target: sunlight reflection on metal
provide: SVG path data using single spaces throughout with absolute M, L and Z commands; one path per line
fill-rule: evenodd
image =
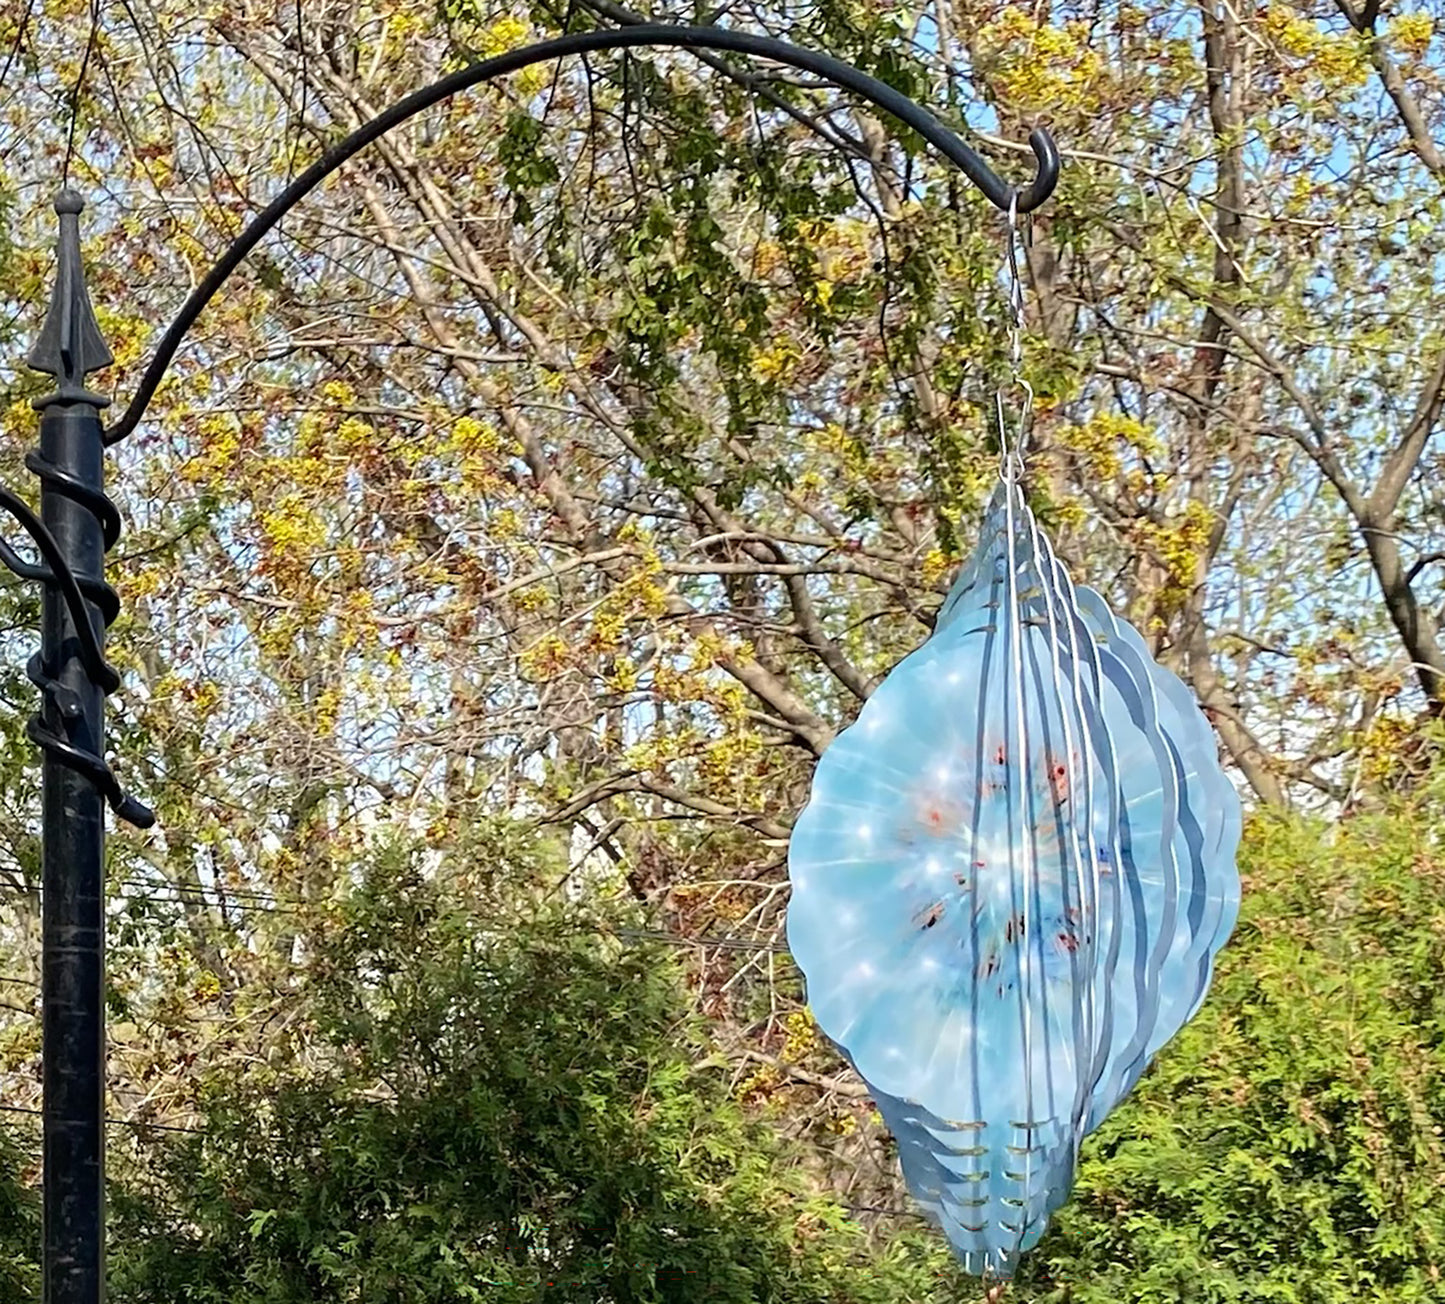
M 927 642 L 897 666 L 821 760 L 791 843 L 788 942 L 806 978 L 814 1015 L 869 1087 L 898 1148 L 908 1186 L 973 1274 L 1006 1279 L 1068 1196 L 1081 1142 L 1134 1086 L 1150 1060 L 1197 1009 L 1238 910 L 1239 801 L 1219 765 L 1212 732 L 1185 685 L 1150 658 L 1141 637 L 1088 588 L 1075 588 L 1030 511 L 1014 475 L 1005 475 L 990 506 L 974 556 L 965 564 Z

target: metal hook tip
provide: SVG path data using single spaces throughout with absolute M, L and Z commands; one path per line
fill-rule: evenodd
M 153 827 L 157 821 L 157 816 L 150 808 L 128 794 L 123 794 L 119 800 L 111 803 L 117 817 L 137 828 L 144 830 Z
M 1057 146 L 1051 134 L 1044 127 L 1037 127 L 1030 133 L 1029 142 L 1038 164 L 1038 171 L 1034 180 L 1017 198 L 1016 211 L 1021 214 L 1031 212 L 1043 204 L 1053 194 L 1059 178 L 1061 162 Z

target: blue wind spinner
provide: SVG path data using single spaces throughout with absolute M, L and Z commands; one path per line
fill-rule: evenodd
M 897 666 L 817 764 L 811 798 L 791 836 L 788 939 L 819 1025 L 864 1079 L 898 1147 L 906 1183 L 972 1274 L 1006 1279 L 1068 1196 L 1082 1139 L 1125 1097 L 1153 1057 L 1199 1007 L 1238 910 L 1239 801 L 1218 763 L 1213 733 L 1184 684 L 1152 660 L 1140 636 L 1088 588 L 1075 588 L 1011 479 L 1003 481 L 990 506 L 976 552 L 958 578 L 926 643 Z

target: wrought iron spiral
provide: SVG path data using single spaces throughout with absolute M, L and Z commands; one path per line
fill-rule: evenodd
M 68 607 L 86 672 L 105 696 L 120 686 L 120 675 L 106 660 L 87 608 L 86 599 L 96 606 L 107 629 L 116 619 L 121 606 L 117 593 L 104 579 L 76 575 L 64 560 L 58 541 L 31 508 L 9 489 L 0 486 L 0 507 L 15 519 L 35 543 L 45 564 L 26 562 L 8 543 L 0 539 L 0 561 L 19 578 L 36 581 L 60 593 Z M 118 817 L 141 829 L 155 825 L 155 812 L 125 792 L 103 755 L 78 745 L 48 725 L 43 708 L 27 722 L 27 736 L 55 761 L 84 775 L 96 786 Z M 104 492 L 83 483 L 48 460 L 36 449 L 26 454 L 25 465 L 47 488 L 72 500 L 94 515 L 101 527 L 104 549 L 109 552 L 123 532 L 118 509 Z M 57 680 L 38 652 L 27 661 L 26 675 L 62 717 L 76 718 L 82 706 L 73 691 Z

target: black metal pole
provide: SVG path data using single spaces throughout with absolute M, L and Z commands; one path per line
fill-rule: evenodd
M 42 801 L 43 1163 L 43 1304 L 99 1304 L 104 1298 L 104 800 L 95 767 L 103 768 L 104 684 L 94 679 L 95 662 L 86 645 L 99 645 L 112 608 L 102 576 L 105 551 L 119 525 L 103 490 L 103 428 L 99 412 L 109 401 L 84 389 L 85 374 L 112 361 L 91 311 L 80 260 L 79 195 L 66 190 L 55 200 L 61 228 L 56 282 L 45 327 L 28 360 L 31 367 L 55 375 L 57 390 L 34 403 L 41 413 L 39 450 L 26 460 L 41 479 L 41 519 L 58 549 L 58 560 L 77 580 L 89 629 L 79 629 L 60 583 L 45 584 L 42 612 L 42 649 L 30 673 L 42 691 L 42 705 L 30 731 L 44 749 Z
M 103 1113 L 105 1038 L 104 1018 L 103 799 L 89 779 L 48 754 L 43 765 L 42 863 L 44 1166 L 44 1304 L 93 1304 L 103 1298 Z M 75 692 L 80 710 L 61 725 L 76 745 L 94 753 L 102 750 L 103 697 L 82 670 L 64 602 L 53 589 L 46 589 L 43 610 L 43 659 L 58 668 L 57 681 Z M 77 403 L 48 409 L 41 420 L 41 455 L 81 478 L 100 483 L 101 424 L 97 408 Z M 55 535 L 76 575 L 99 575 L 100 531 L 98 521 L 79 504 L 49 490 L 42 494 L 42 518 Z

